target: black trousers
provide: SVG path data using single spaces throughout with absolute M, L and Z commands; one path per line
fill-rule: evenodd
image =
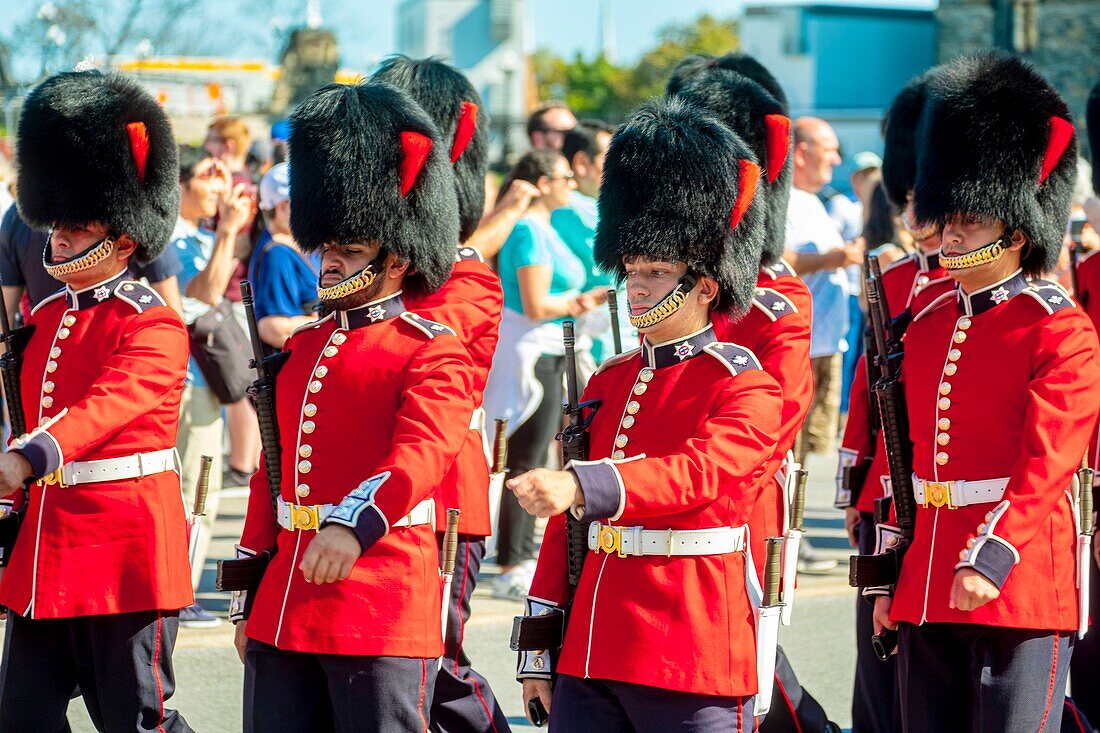
M 564 356 L 550 356 L 542 355 L 535 364 L 534 373 L 543 389 L 543 398 L 535 413 L 517 429 L 508 442 L 508 461 L 511 475 L 515 476 L 532 469 L 546 466 L 549 456 L 549 443 L 560 430 L 562 423 Z M 534 556 L 534 536 L 535 518 L 522 509 L 512 492 L 505 490 L 501 499 L 498 534 L 498 564 L 505 566 L 515 565 Z
M 436 733 L 510 733 L 510 727 L 486 679 L 474 670 L 463 648 L 464 626 L 470 615 L 470 599 L 476 585 L 478 572 L 485 553 L 485 541 L 483 537 L 459 535 L 454 577 L 452 582 L 443 663 L 436 678 L 434 694 L 432 701 L 430 727 Z
M 1079 710 L 1093 723 L 1100 722 L 1100 626 L 1097 622 L 1100 618 L 1100 573 L 1094 561 L 1091 565 L 1090 596 L 1090 607 L 1093 620 L 1093 624 L 1084 638 L 1077 641 L 1071 662 L 1070 676 L 1072 696 Z M 1100 535 L 1094 541 L 1100 540 Z
M 1047 733 L 1060 731 L 1065 688 L 1076 633 L 1000 628 L 968 624 L 935 623 L 918 626 L 901 622 L 899 630 L 898 682 L 905 733 L 941 733 L 945 731 L 972 731 L 976 733 L 999 733 L 1021 731 Z
M 711 733 L 718 731 L 733 733 L 750 733 L 755 727 L 752 697 L 727 697 L 698 694 L 615 681 L 579 678 L 560 674 L 554 688 L 549 724 L 550 733 L 667 733 L 672 730 L 681 733 Z
M 174 691 L 174 676 L 171 658 L 178 627 L 177 613 L 154 611 L 63 619 L 28 619 L 9 611 L 0 679 L 0 733 L 37 733 L 64 730 L 66 710 L 77 684 L 95 728 L 106 733 L 127 733 L 150 731 L 180 733 L 192 730 L 178 712 L 163 707 Z
M 873 614 L 874 609 L 873 600 L 856 595 L 856 666 L 852 706 L 852 733 L 894 733 L 901 730 L 900 703 L 896 688 L 896 654 L 883 663 L 876 655 L 871 644 L 871 637 L 874 633 Z M 875 551 L 876 531 L 873 514 L 861 512 L 858 533 L 860 554 L 870 554 Z
M 799 682 L 782 648 L 778 646 L 776 656 L 775 679 L 770 709 L 758 727 L 759 733 L 825 733 L 839 731 L 839 727 L 830 721 L 821 705 Z
M 314 654 L 284 650 L 250 639 L 246 647 L 244 685 L 244 733 L 427 733 L 438 660 L 409 658 Z

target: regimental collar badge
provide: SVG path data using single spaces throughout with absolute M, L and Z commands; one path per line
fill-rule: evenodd
M 90 308 L 109 300 L 113 295 L 116 289 L 130 277 L 125 270 L 108 280 L 101 282 L 78 291 L 75 291 L 68 287 L 64 288 L 69 307 L 77 310 Z
M 961 288 L 958 290 L 957 301 L 960 310 L 967 316 L 979 315 L 996 307 L 1008 301 L 1028 288 L 1030 284 L 1019 269 L 1006 279 L 969 294 L 963 292 Z
M 365 304 L 356 308 L 345 311 L 337 311 L 337 323 L 340 328 L 349 330 L 388 320 L 401 314 L 406 308 L 399 292 L 385 298 Z
M 647 341 L 643 342 L 642 354 L 644 366 L 657 369 L 681 363 L 699 355 L 706 346 L 717 341 L 712 326 L 707 327 L 695 333 L 664 343 L 652 345 Z
M 111 292 L 108 288 L 104 286 L 100 286 L 93 291 L 93 296 L 97 301 L 101 302 L 105 300 L 110 296 Z

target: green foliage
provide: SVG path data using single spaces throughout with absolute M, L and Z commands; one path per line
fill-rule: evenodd
M 570 62 L 544 49 L 536 52 L 531 59 L 540 100 L 557 99 L 565 101 L 579 118 L 596 117 L 612 122 L 621 121 L 641 102 L 663 94 L 666 82 L 673 67 L 684 57 L 698 53 L 720 55 L 737 49 L 739 45 L 739 25 L 737 19 L 717 19 L 707 13 L 688 23 L 668 25 L 659 31 L 657 45 L 644 53 L 634 66 L 618 66 L 611 63 L 601 54 L 589 61 L 578 53 Z

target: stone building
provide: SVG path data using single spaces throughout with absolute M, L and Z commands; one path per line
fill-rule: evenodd
M 961 54 L 992 47 L 1002 48 L 1018 53 L 1033 63 L 1067 99 L 1079 128 L 1083 132 L 1085 101 L 1091 88 L 1100 78 L 1100 0 L 940 0 L 935 16 L 938 24 L 938 58 L 941 63 Z M 1079 139 L 1083 148 L 1086 144 L 1082 133 Z M 1093 160 L 1100 151 L 1093 152 Z

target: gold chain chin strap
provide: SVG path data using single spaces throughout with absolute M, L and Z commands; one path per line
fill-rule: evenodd
M 318 288 L 318 299 L 330 301 L 341 299 L 367 287 L 373 282 L 376 276 L 374 272 L 363 269 L 355 275 L 327 288 Z
M 75 259 L 61 264 L 55 265 L 44 263 L 45 269 L 48 274 L 56 279 L 93 267 L 109 257 L 113 250 L 114 240 L 105 238 L 101 243 L 83 255 Z
M 687 294 L 682 290 L 682 286 L 678 284 L 674 290 L 659 303 L 639 316 L 629 316 L 630 323 L 636 328 L 647 328 L 655 325 L 672 314 L 682 306 L 687 298 Z
M 974 252 L 954 257 L 946 257 L 941 254 L 939 261 L 940 266 L 947 270 L 956 270 L 965 269 L 995 261 L 1003 255 L 1006 250 L 1003 245 L 1003 238 L 998 240 Z

